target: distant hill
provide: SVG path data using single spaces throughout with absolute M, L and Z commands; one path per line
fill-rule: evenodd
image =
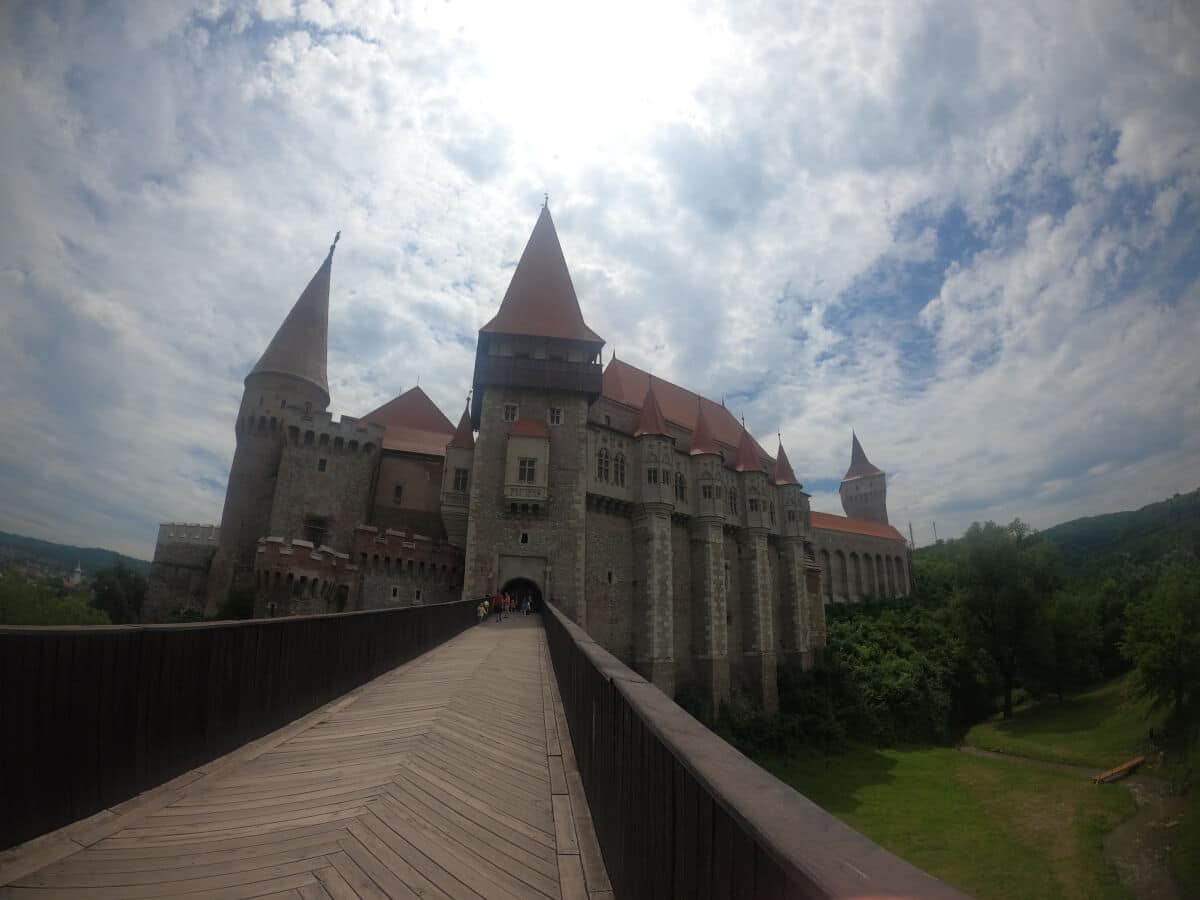
M 1187 549 L 1200 555 L 1200 488 L 1187 494 L 1176 494 L 1171 498 L 1148 505 L 1136 510 L 1076 519 L 1041 531 L 1040 536 L 1056 545 L 1068 566 L 1076 567 L 1117 554 L 1126 554 L 1143 561 L 1155 558 L 1173 549 Z
M 59 571 L 65 574 L 72 572 L 78 562 L 85 576 L 90 576 L 100 569 L 123 563 L 130 569 L 147 576 L 150 568 L 150 561 L 129 557 L 111 550 L 99 548 L 87 548 L 58 544 L 28 537 L 0 532 L 0 565 L 9 562 L 36 564 L 53 571 Z

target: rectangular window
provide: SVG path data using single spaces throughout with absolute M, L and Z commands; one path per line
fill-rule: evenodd
M 795 510 L 787 510 L 787 520 L 790 522 L 796 522 L 796 515 Z
M 511 423 L 516 421 L 518 416 L 518 406 L 515 404 L 504 404 L 504 422 Z
M 702 495 L 704 499 L 713 499 L 713 486 L 709 484 L 702 485 Z
M 422 589 L 416 589 L 414 595 L 414 602 L 420 603 L 422 599 Z
M 327 519 L 319 517 L 305 517 L 303 529 L 304 539 L 312 543 L 314 547 L 320 547 L 328 528 L 328 523 Z
M 750 512 L 759 512 L 759 500 L 756 498 L 749 498 L 748 503 L 748 507 Z
M 327 459 L 325 458 L 318 459 L 317 468 L 318 472 L 325 472 L 327 469 Z
M 658 470 L 655 468 L 647 468 L 647 484 L 658 484 Z
M 395 484 L 393 491 L 393 502 L 396 504 L 401 504 L 403 493 L 403 484 Z
M 518 480 L 521 482 L 534 483 L 536 475 L 536 459 L 532 458 L 520 458 L 519 463 Z
M 469 472 L 467 468 L 456 468 L 454 476 L 453 486 L 453 490 L 457 492 L 465 492 L 468 484 Z
M 550 425 L 562 425 L 562 409 L 553 407 L 548 409 L 548 420 Z
M 392 599 L 399 599 L 399 587 L 394 585 L 393 585 L 391 589 L 391 595 Z

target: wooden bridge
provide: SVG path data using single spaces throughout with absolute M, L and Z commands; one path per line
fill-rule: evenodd
M 0 898 L 258 897 L 551 898 L 962 896 L 839 823 L 723 743 L 556 612 L 470 626 L 470 603 L 442 607 L 234 625 L 170 626 L 151 629 L 0 629 L 0 649 L 9 673 L 42 671 L 32 701 L 0 704 L 2 733 L 18 736 L 3 760 L 4 816 L 9 840 L 75 810 L 92 814 L 0 853 Z M 51 748 L 57 725 L 37 699 L 64 706 L 73 680 L 89 660 L 100 668 L 76 690 L 99 701 L 97 714 L 71 722 L 78 743 Z M 242 680 L 263 667 L 298 673 L 268 689 Z M 137 690 L 122 682 L 122 658 L 136 646 Z M 322 653 L 321 675 L 301 677 L 293 662 Z M 75 757 L 76 769 L 59 769 L 70 789 L 52 793 L 54 768 Z M 135 710 L 121 719 L 109 694 L 124 690 Z M 175 776 L 137 794 L 130 787 L 166 774 Z M 117 745 L 134 757 L 113 776 Z M 309 711 L 274 730 L 265 728 L 306 705 Z M 52 664 L 65 673 L 48 688 L 44 676 Z M 123 738 L 122 721 L 150 734 Z

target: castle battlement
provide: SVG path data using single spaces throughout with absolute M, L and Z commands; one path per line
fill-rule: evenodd
M 326 546 L 314 547 L 312 542 L 296 538 L 289 542 L 278 536 L 269 536 L 259 540 L 256 555 L 255 568 L 259 570 L 302 571 L 309 576 L 317 576 L 332 579 L 339 576 L 343 578 L 359 569 L 353 562 L 349 554 L 337 552 Z
M 157 541 L 158 545 L 198 545 L 215 547 L 219 544 L 220 532 L 219 526 L 208 524 L 167 522 L 160 524 Z
M 380 447 L 385 428 L 345 414 L 338 419 L 328 412 L 305 412 L 289 407 L 283 416 L 261 414 L 240 417 L 234 428 L 239 437 L 267 437 L 273 440 L 283 439 L 295 446 L 314 446 L 338 452 L 372 452 Z

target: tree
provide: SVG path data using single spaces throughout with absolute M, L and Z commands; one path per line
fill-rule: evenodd
M 1170 567 L 1159 579 L 1154 588 L 1126 607 L 1126 634 L 1119 647 L 1127 659 L 1134 664 L 1142 690 L 1159 706 L 1172 706 L 1176 716 L 1182 720 L 1200 693 L 1200 571 L 1177 563 Z
M 1041 688 L 1053 692 L 1061 704 L 1066 690 L 1081 687 L 1099 676 L 1098 658 L 1102 645 L 1102 635 L 1098 604 L 1076 593 L 1060 590 L 1041 608 L 1038 621 L 1035 676 Z
M 1003 696 L 1003 714 L 1006 719 L 1012 716 L 1012 696 L 1020 672 L 1034 663 L 1040 607 L 1058 582 L 1056 553 L 1052 546 L 1037 541 L 1028 525 L 1016 519 L 1007 526 L 973 523 L 961 540 L 959 583 L 962 589 L 958 604 L 964 635 L 968 643 L 985 652 L 995 669 Z
M 121 562 L 115 566 L 98 570 L 94 576 L 92 606 L 107 613 L 113 624 L 124 624 L 136 622 L 140 619 L 141 610 L 147 588 L 147 582 L 145 577 L 129 569 Z

